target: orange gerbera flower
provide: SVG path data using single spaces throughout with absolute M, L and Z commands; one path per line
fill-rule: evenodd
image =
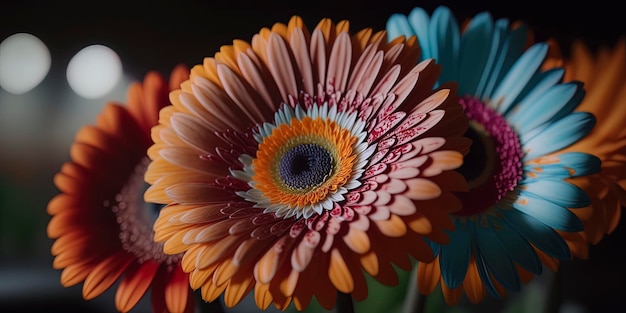
M 594 175 L 575 178 L 570 181 L 586 190 L 591 200 L 590 206 L 575 211 L 585 223 L 584 233 L 588 242 L 596 244 L 602 239 L 604 235 L 609 234 L 616 228 L 620 220 L 622 207 L 626 204 L 626 131 L 623 126 L 626 121 L 626 38 L 621 38 L 613 48 L 601 47 L 594 55 L 582 40 L 577 40 L 573 43 L 569 58 L 565 60 L 564 65 L 566 69 L 565 80 L 576 80 L 584 82 L 587 93 L 577 110 L 590 112 L 594 114 L 597 120 L 596 126 L 588 136 L 566 149 L 568 151 L 585 151 L 595 155 L 602 160 L 601 171 Z
M 452 191 L 466 190 L 464 178 L 453 170 L 460 166 L 470 140 L 461 137 L 468 125 L 452 85 L 444 84 L 433 90 L 440 69 L 431 59 L 417 64 L 420 52 L 414 40 L 386 42 L 386 33 L 365 29 L 351 36 L 348 21 L 336 23 L 324 18 L 310 33 L 299 17 L 293 17 L 287 25 L 278 23 L 254 36 L 251 43 L 237 40 L 192 69 L 191 78 L 170 94 L 173 105 L 162 109 L 158 126 L 153 129 L 154 146 L 147 151 L 152 160 L 145 177 L 152 186 L 145 192 L 148 201 L 166 204 L 155 223 L 156 240 L 165 242 L 164 251 L 171 254 L 184 253 L 182 264 L 193 289 L 201 288 L 202 298 L 211 302 L 223 294 L 227 307 L 234 307 L 252 289 L 259 308 L 266 309 L 272 302 L 282 310 L 293 302 L 298 310 L 306 308 L 314 295 L 324 308 L 333 308 L 338 292 L 350 294 L 359 301 L 368 296 L 363 270 L 388 286 L 399 282 L 392 264 L 409 271 L 412 257 L 421 260 L 433 260 L 432 251 L 423 238 L 444 244 L 448 238 L 444 231 L 454 228 L 448 214 L 461 208 Z
M 55 239 L 50 252 L 55 256 L 53 264 L 55 269 L 62 269 L 61 284 L 67 287 L 83 282 L 83 298 L 90 299 L 97 297 L 119 280 L 119 286 L 115 294 L 116 308 L 122 312 L 130 311 L 151 286 L 153 312 L 193 312 L 193 294 L 188 285 L 188 275 L 180 269 L 180 255 L 165 255 L 162 251 L 163 243 L 153 242 L 153 222 L 161 205 L 143 202 L 143 193 L 146 187 L 143 178 L 148 162 L 147 149 L 151 145 L 150 130 L 157 122 L 159 109 L 169 104 L 168 93 L 188 77 L 188 69 L 182 65 L 175 68 L 170 78 L 169 86 L 162 76 L 155 72 L 149 72 L 145 77 L 143 84 L 137 83 L 130 87 L 127 106 L 117 103 L 108 103 L 98 117 L 96 125 L 83 127 L 77 134 L 70 152 L 72 160 L 64 164 L 53 180 L 61 192 L 50 201 L 47 210 L 52 217 L 48 225 L 48 237 Z

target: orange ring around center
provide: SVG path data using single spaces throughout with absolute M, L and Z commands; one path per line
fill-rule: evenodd
M 350 131 L 339 126 L 334 120 L 326 119 L 305 117 L 301 120 L 295 118 L 288 124 L 281 124 L 267 137 L 259 145 L 256 156 L 252 163 L 254 174 L 251 180 L 255 182 L 255 188 L 260 191 L 273 204 L 282 204 L 291 207 L 302 207 L 320 202 L 326 198 L 329 192 L 335 192 L 350 179 L 357 156 L 353 147 L 357 142 L 357 137 L 353 136 Z M 329 178 L 321 184 L 305 189 L 294 189 L 286 185 L 279 176 L 278 165 L 284 154 L 292 148 L 301 144 L 316 144 L 326 149 L 331 155 L 335 162 L 333 170 Z

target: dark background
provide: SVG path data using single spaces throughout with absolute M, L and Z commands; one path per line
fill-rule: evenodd
M 192 64 L 200 63 L 203 57 L 211 55 L 222 45 L 231 43 L 234 38 L 249 40 L 261 27 L 271 26 L 275 22 L 286 23 L 292 15 L 301 15 L 312 28 L 320 18 L 329 17 L 336 21 L 349 18 L 353 31 L 368 27 L 378 30 L 384 29 L 387 18 L 394 13 L 408 14 L 413 7 L 420 6 L 431 12 L 437 6 L 442 4 L 451 8 L 460 21 L 486 10 L 491 12 L 495 18 L 505 17 L 511 20 L 524 20 L 536 30 L 538 40 L 551 35 L 565 43 L 576 37 L 584 38 L 591 44 L 611 43 L 620 35 L 626 34 L 626 24 L 622 10 L 617 1 L 599 0 L 576 3 L 572 1 L 557 2 L 532 0 L 520 1 L 469 1 L 353 0 L 281 1 L 277 0 L 183 1 L 35 1 L 3 0 L 0 5 L 0 37 L 4 38 L 17 31 L 33 33 L 49 45 L 50 50 L 59 58 L 69 60 L 73 54 L 86 45 L 96 42 L 105 44 L 124 56 L 126 69 L 139 75 L 149 69 L 169 70 L 177 61 Z
M 121 57 L 125 73 L 139 81 L 148 70 L 159 70 L 166 75 L 178 62 L 191 66 L 202 62 L 203 57 L 213 55 L 221 45 L 230 44 L 233 39 L 249 40 L 261 27 L 268 27 L 277 22 L 287 23 L 291 15 L 300 15 L 311 29 L 321 18 L 329 17 L 336 21 L 349 19 L 353 32 L 369 26 L 376 30 L 384 29 L 387 18 L 394 13 L 408 14 L 413 7 L 420 6 L 430 12 L 439 5 L 448 5 L 461 21 L 483 11 L 490 11 L 493 17 L 525 21 L 534 29 L 538 41 L 552 37 L 562 44 L 565 54 L 572 39 L 581 38 L 594 48 L 603 45 L 613 45 L 618 38 L 626 35 L 626 18 L 617 1 L 600 0 L 583 2 L 515 1 L 414 1 L 403 0 L 361 1 L 356 0 L 314 1 L 241 0 L 223 1 L 175 1 L 167 2 L 125 1 L 28 1 L 3 0 L 0 4 L 0 41 L 16 32 L 26 32 L 37 36 L 47 45 L 52 57 L 52 67 L 41 88 L 48 91 L 47 105 L 41 103 L 37 108 L 63 122 L 67 110 L 60 93 L 68 88 L 64 78 L 66 65 L 76 52 L 90 44 L 103 44 L 115 50 Z M 4 188 L 5 199 L 0 198 L 0 203 L 9 214 L 0 214 L 0 227 L 14 222 L 1 219 L 17 215 L 16 223 L 21 232 L 0 231 L 0 272 L 0 311 L 14 312 L 44 309 L 48 312 L 70 310 L 59 302 L 79 299 L 73 307 L 76 311 L 88 310 L 80 300 L 80 287 L 70 288 L 71 296 L 39 299 L 22 293 L 19 269 L 39 273 L 48 282 L 23 289 L 39 296 L 49 288 L 59 288 L 58 279 L 59 271 L 51 271 L 50 242 L 45 236 L 45 228 L 48 218 L 45 212 L 46 203 L 56 192 L 51 178 L 68 156 L 68 148 L 80 123 L 70 125 L 62 139 L 48 141 L 45 126 L 35 127 L 38 121 L 25 120 L 34 127 L 20 147 L 0 145 L 0 188 Z M 579 312 L 617 312 L 622 305 L 626 278 L 624 244 L 626 227 L 623 223 L 612 235 L 606 237 L 599 245 L 591 247 L 589 260 L 562 264 L 560 276 L 562 296 L 583 306 Z M 9 100 L 20 98 L 6 96 L 0 106 L 10 106 Z M 85 123 L 91 123 L 98 109 L 92 111 Z M 13 135 L 12 131 L 0 128 L 5 138 Z M 113 97 L 123 102 L 123 95 Z

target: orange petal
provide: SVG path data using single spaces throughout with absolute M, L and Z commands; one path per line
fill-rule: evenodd
M 463 282 L 463 286 L 468 298 L 471 302 L 475 304 L 480 302 L 484 298 L 486 294 L 486 290 L 480 277 L 478 271 L 474 257 L 472 255 L 470 262 L 468 266 L 468 270 L 465 278 Z
M 417 266 L 417 280 L 420 293 L 427 295 L 432 293 L 439 282 L 440 282 L 441 276 L 439 261 L 439 258 L 437 258 L 431 263 L 419 262 Z
M 406 180 L 406 183 L 409 188 L 404 194 L 408 197 L 414 200 L 425 200 L 432 199 L 438 197 L 441 193 L 441 189 L 435 183 L 428 179 L 418 178 Z
M 151 284 L 155 274 L 160 265 L 160 263 L 153 261 L 149 261 L 140 265 L 136 264 L 129 267 L 115 294 L 115 301 L 117 310 L 121 312 L 128 312 L 133 308 L 144 295 Z
M 90 262 L 86 262 L 82 263 L 75 263 L 68 266 L 62 271 L 60 280 L 62 285 L 65 287 L 73 286 L 83 281 L 88 276 L 95 264 Z
M 108 289 L 121 275 L 127 268 L 134 259 L 131 255 L 124 251 L 121 251 L 112 255 L 105 259 L 94 268 L 93 269 L 86 278 L 83 287 L 83 297 L 87 300 L 93 299 Z
M 255 285 L 254 291 L 254 295 L 255 301 L 258 307 L 262 310 L 266 310 L 272 302 L 273 300 L 272 295 L 269 291 L 269 284 L 261 284 L 257 282 Z
M 330 265 L 328 270 L 328 274 L 333 285 L 340 291 L 344 293 L 351 293 L 354 288 L 354 281 L 349 269 L 346 264 L 346 263 L 338 249 L 335 248 L 331 250 L 331 254 Z

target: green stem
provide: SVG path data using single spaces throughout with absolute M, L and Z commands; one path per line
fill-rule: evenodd
M 354 313 L 354 307 L 352 298 L 350 294 L 346 294 L 341 292 L 338 292 L 337 299 L 337 309 L 338 313 Z
M 425 311 L 427 296 L 425 295 L 420 292 L 418 292 L 418 298 L 416 302 L 416 308 L 415 313 L 424 313 Z

